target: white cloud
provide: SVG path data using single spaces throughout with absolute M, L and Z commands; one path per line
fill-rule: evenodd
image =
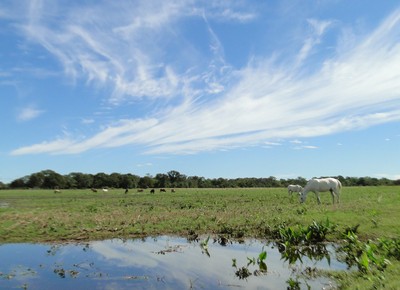
M 265 141 L 264 143 L 265 145 L 278 146 L 283 145 L 281 143 L 277 142 L 273 142 Z
M 289 141 L 290 143 L 297 144 L 302 144 L 303 142 L 299 140 L 295 139 L 297 140 L 293 140 Z
M 148 163 L 138 164 L 135 166 L 140 167 L 149 167 L 153 166 L 153 164 L 149 162 Z
M 191 68 L 199 66 L 198 53 L 193 45 L 184 39 L 179 26 L 181 21 L 190 17 L 203 17 L 206 9 L 208 18 L 230 21 L 247 21 L 254 18 L 254 14 L 246 12 L 246 6 L 232 3 L 197 3 L 191 0 L 171 1 L 139 1 L 112 3 L 100 2 L 96 5 L 84 6 L 57 7 L 56 4 L 43 1 L 33 1 L 29 7 L 28 22 L 22 26 L 24 32 L 30 39 L 39 43 L 54 56 L 63 65 L 66 74 L 73 79 L 84 78 L 90 83 L 95 83 L 101 86 L 111 86 L 114 92 L 110 99 L 110 103 L 119 104 L 130 98 L 147 98 L 151 99 L 170 98 L 181 94 L 185 86 L 192 76 L 187 76 L 186 71 Z M 209 83 L 210 91 L 216 93 L 223 90 L 223 85 L 213 78 Z M 54 19 L 48 15 L 56 15 L 62 19 L 57 19 L 59 25 L 53 25 Z M 174 42 L 178 43 L 172 50 L 172 56 L 168 45 Z M 174 65 L 167 64 L 165 58 L 171 58 Z M 46 11 L 49 5 L 53 8 L 51 14 Z
M 88 118 L 83 118 L 81 121 L 82 124 L 91 124 L 95 122 L 94 119 Z
M 95 13 L 85 10 L 74 15 L 75 23 L 55 30 L 33 17 L 26 31 L 64 64 L 66 72 L 74 76 L 82 74 L 91 82 L 110 83 L 115 87 L 111 101 L 117 104 L 123 103 L 127 98 L 174 99 L 165 109 L 154 110 L 141 119 L 123 120 L 110 124 L 93 136 L 86 139 L 68 139 L 28 146 L 15 150 L 12 154 L 42 153 L 77 153 L 100 147 L 114 147 L 135 144 L 146 146 L 144 151 L 149 154 L 190 154 L 202 151 L 227 149 L 265 144 L 266 140 L 290 140 L 295 144 L 303 144 L 297 139 L 331 134 L 400 120 L 400 47 L 398 38 L 400 27 L 400 10 L 394 12 L 377 28 L 358 42 L 340 45 L 348 50 L 337 50 L 337 54 L 323 59 L 313 72 L 306 75 L 302 69 L 306 66 L 310 52 L 322 41 L 322 36 L 331 23 L 330 21 L 307 20 L 314 30 L 313 36 L 305 35 L 298 54 L 283 62 L 278 56 L 254 56 L 244 67 L 236 69 L 225 62 L 223 45 L 209 25 L 204 23 L 210 35 L 212 56 L 205 61 L 202 57 L 188 58 L 184 50 L 196 52 L 188 41 L 179 37 L 172 38 L 178 43 L 174 55 L 163 56 L 164 40 L 176 33 L 174 23 L 185 17 L 193 17 L 199 11 L 187 9 L 184 1 L 174 5 L 161 1 L 159 9 L 147 10 L 148 6 L 140 6 L 135 13 L 128 9 L 115 11 L 115 7 L 107 7 L 109 13 Z M 103 15 L 112 15 L 116 13 L 120 21 L 114 18 L 102 23 Z M 301 146 L 303 148 L 316 149 L 316 146 Z M 176 65 L 181 58 L 186 62 Z M 84 12 L 88 17 L 81 17 Z
M 306 145 L 302 146 L 302 148 L 307 149 L 318 149 L 318 147 L 316 146 L 309 145 Z
M 60 139 L 50 142 L 43 142 L 39 144 L 31 145 L 33 146 L 22 147 L 12 151 L 11 154 L 14 155 L 36 154 L 44 153 L 48 153 L 61 152 L 73 144 L 73 141 L 66 139 Z
M 392 174 L 382 173 L 381 173 L 374 174 L 374 177 L 379 178 L 386 178 L 392 180 L 400 180 L 400 174 Z
M 307 37 L 304 41 L 304 43 L 298 55 L 297 56 L 296 62 L 293 68 L 297 68 L 302 65 L 311 52 L 314 47 L 320 43 L 322 35 L 324 34 L 324 31 L 333 23 L 330 21 L 319 21 L 315 19 L 308 19 L 308 23 L 310 24 L 313 29 L 313 32 L 311 36 Z
M 319 147 L 311 145 L 298 145 L 294 147 L 291 149 L 298 150 L 309 149 L 311 150 L 316 149 L 320 148 Z
M 17 118 L 18 121 L 28 121 L 36 118 L 41 115 L 45 111 L 34 108 L 36 107 L 31 106 L 21 109 L 18 113 Z

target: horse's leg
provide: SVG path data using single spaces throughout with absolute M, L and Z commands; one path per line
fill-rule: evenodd
M 333 205 L 335 202 L 335 193 L 333 189 L 328 190 L 330 191 L 332 198 Z
M 314 191 L 315 194 L 319 205 L 320 204 L 321 204 L 320 196 L 318 191 Z
M 334 192 L 336 195 L 337 199 L 337 203 L 340 203 L 340 191 L 338 190 L 334 190 Z

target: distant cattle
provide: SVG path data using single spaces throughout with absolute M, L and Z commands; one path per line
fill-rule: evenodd
M 137 189 L 137 192 L 143 192 L 145 190 L 141 189 Z
M 154 194 L 155 193 L 155 189 L 151 189 L 150 192 L 150 193 Z
M 56 190 L 55 188 L 54 193 L 61 193 L 61 190 L 57 189 Z
M 124 193 L 126 194 L 130 191 L 128 190 L 130 189 L 126 188 Z
M 106 188 L 102 188 L 103 193 L 104 192 L 108 192 L 108 189 Z
M 173 193 L 175 193 L 176 192 L 174 188 L 172 188 L 171 191 Z
M 97 189 L 93 188 L 91 188 L 92 193 L 93 192 L 97 192 Z
M 160 188 L 160 192 L 166 192 L 166 189 L 164 188 Z

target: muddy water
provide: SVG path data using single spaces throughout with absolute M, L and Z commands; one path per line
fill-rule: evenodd
M 188 242 L 185 238 L 162 237 L 139 240 L 122 240 L 118 239 L 92 242 L 85 244 L 65 244 L 59 245 L 37 244 L 8 244 L 0 245 L 0 289 L 162 289 L 288 289 L 288 278 L 297 281 L 302 289 L 307 289 L 307 284 L 313 289 L 333 289 L 332 282 L 324 278 L 307 279 L 300 274 L 315 269 L 346 269 L 345 265 L 336 261 L 332 252 L 330 263 L 325 259 L 316 261 L 305 258 L 291 265 L 283 260 L 277 248 L 260 241 L 246 241 L 246 243 L 229 243 L 224 246 L 210 239 L 206 250 L 201 246 L 201 242 Z M 260 273 L 258 263 L 247 265 L 251 261 L 256 261 L 262 251 L 267 251 L 267 273 Z M 252 275 L 246 278 L 237 275 L 237 270 L 247 268 Z M 236 267 L 232 266 L 234 258 L 236 262 Z

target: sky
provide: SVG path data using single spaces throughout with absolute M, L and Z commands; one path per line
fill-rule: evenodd
M 152 0 L 112 1 L 0 0 L 0 181 L 8 183 L 17 178 L 48 169 L 64 174 L 73 172 L 92 173 L 130 173 L 142 176 L 177 171 L 188 176 L 202 176 L 208 178 L 268 177 L 286 178 L 329 176 L 371 177 L 400 179 L 400 5 L 398 1 L 352 0 L 293 0 L 214 0 Z

